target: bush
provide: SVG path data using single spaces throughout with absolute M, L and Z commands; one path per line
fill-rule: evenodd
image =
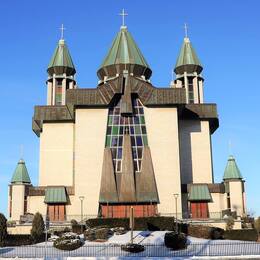
M 223 239 L 224 230 L 220 228 L 207 226 L 205 225 L 189 225 L 187 234 L 190 236 L 207 239 Z
M 111 228 L 112 231 L 117 235 L 122 235 L 127 233 L 127 230 L 123 227 L 117 227 L 115 228 Z
M 12 220 L 8 220 L 10 221 L 7 221 L 7 227 L 15 227 L 16 225 L 16 221 Z
M 48 233 L 53 234 L 51 235 L 59 236 L 59 237 L 63 235 L 65 233 L 70 232 L 72 231 L 70 227 L 54 227 L 56 228 L 52 228 L 48 230 Z
M 32 240 L 36 243 L 41 241 L 44 236 L 44 223 L 42 215 L 38 212 L 37 212 L 34 217 L 33 219 L 31 233 Z
M 120 227 L 118 226 L 123 227 L 128 230 L 129 230 L 129 219 L 127 218 L 96 218 L 92 219 L 88 219 L 85 224 L 91 228 L 103 226 L 106 226 L 111 228 Z
M 210 239 L 214 240 L 219 239 L 223 239 L 224 235 L 224 229 L 219 228 L 215 227 L 210 227 L 209 231 Z
M 3 246 L 6 238 L 7 236 L 7 220 L 3 214 L 1 212 L 0 214 L 0 246 Z
M 33 244 L 33 242 L 31 236 L 32 235 L 20 234 L 8 234 L 5 241 L 5 246 L 18 246 L 29 245 Z
M 90 229 L 89 229 L 85 231 L 85 238 L 90 241 L 99 240 L 106 240 L 114 233 L 110 228 L 106 227 L 98 227 Z
M 153 231 L 175 230 L 174 218 L 172 217 L 146 217 L 142 218 L 135 218 L 135 227 L 134 225 L 135 230 L 139 230 L 142 231 L 146 230 Z M 102 226 L 106 226 L 110 228 L 122 227 L 127 230 L 129 230 L 129 218 L 97 218 L 93 219 L 90 219 L 86 221 L 87 226 L 92 227 Z M 179 224 L 178 226 L 179 230 L 180 230 L 185 233 L 187 232 L 187 224 Z
M 72 219 L 71 222 L 72 232 L 78 234 L 80 234 L 86 230 L 86 226 L 78 223 L 76 220 Z
M 251 241 L 257 241 L 258 239 L 258 233 L 256 229 L 242 229 L 238 230 L 226 230 L 224 233 L 224 239 L 234 240 Z
M 133 253 L 137 253 L 141 252 L 145 250 L 144 246 L 140 244 L 129 244 L 131 243 L 124 245 L 121 246 L 121 250 Z
M 75 234 L 71 233 L 66 233 L 61 237 L 56 239 L 53 244 L 54 247 L 61 250 L 66 250 L 68 251 L 75 250 L 82 246 L 83 243 L 81 242 L 79 237 Z
M 185 234 L 183 233 L 169 232 L 165 234 L 164 241 L 166 247 L 174 250 L 178 250 L 186 248 L 187 243 L 187 239 Z
M 232 230 L 234 225 L 234 218 L 232 216 L 228 216 L 225 220 L 226 224 L 226 230 Z

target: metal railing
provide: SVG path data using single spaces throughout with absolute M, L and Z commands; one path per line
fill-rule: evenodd
M 144 244 L 145 250 L 139 253 L 130 253 L 121 250 L 121 244 L 86 244 L 77 250 L 71 251 L 65 251 L 59 250 L 49 245 L 46 247 L 43 245 L 26 246 L 16 247 L 8 247 L 0 248 L 0 257 L 7 258 L 13 257 L 28 258 L 50 257 L 55 258 L 76 256 L 81 257 L 114 257 L 127 256 L 150 257 L 178 257 L 185 256 L 183 257 L 200 256 L 217 256 L 260 255 L 260 243 L 252 242 L 237 242 L 209 241 L 206 243 L 193 243 L 189 245 L 184 249 L 176 251 L 167 248 L 163 245 L 151 244 Z
M 223 220 L 223 216 L 222 212 L 209 212 L 208 218 L 192 218 L 192 216 L 190 212 L 183 212 L 181 213 L 177 213 L 177 219 L 184 220 L 191 220 L 189 221 L 198 220 Z M 70 220 L 75 220 L 80 223 L 82 218 L 82 216 L 80 215 L 65 215 L 65 216 L 64 220 L 52 220 L 49 222 L 56 224 L 60 224 L 69 223 L 72 221 Z M 165 213 L 159 212 L 156 216 L 176 217 L 176 213 Z M 83 221 L 84 223 L 87 219 L 96 218 L 99 216 L 97 215 L 89 215 L 85 214 L 87 215 L 83 215 Z M 20 221 L 18 220 L 16 221 L 10 221 L 13 223 L 19 223 Z M 43 215 L 43 219 L 45 219 L 47 215 Z
M 75 220 L 80 223 L 83 218 L 83 222 L 84 222 L 88 219 L 92 218 L 96 218 L 99 216 L 95 215 L 82 215 L 84 216 L 78 215 L 65 215 L 64 221 L 54 220 L 49 221 L 52 222 L 69 222 L 70 224 L 71 220 Z M 43 215 L 43 219 L 47 218 L 46 217 L 46 215 Z
M 193 218 L 196 219 L 214 219 L 216 220 L 223 219 L 222 212 L 209 212 L 207 218 Z M 192 216 L 191 212 L 187 211 L 187 212 L 185 211 L 181 213 L 177 213 L 177 218 L 180 219 L 193 219 Z M 176 217 L 176 213 L 160 213 L 157 215 L 162 216 Z

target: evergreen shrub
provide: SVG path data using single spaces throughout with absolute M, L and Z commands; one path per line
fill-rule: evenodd
M 0 246 L 3 246 L 4 244 L 4 242 L 7 236 L 7 219 L 5 217 L 1 212 L 0 215 Z
M 145 231 L 147 230 L 152 231 L 156 231 L 175 230 L 175 226 L 174 219 L 173 217 L 163 217 L 158 216 L 154 217 L 147 217 L 135 218 L 134 223 L 135 221 L 134 229 L 136 230 Z M 105 226 L 111 228 L 121 227 L 127 230 L 129 230 L 129 218 L 97 218 L 93 219 L 88 219 L 85 224 L 91 228 L 101 226 Z M 178 229 L 182 232 L 187 233 L 187 224 L 178 224 Z
M 224 233 L 224 239 L 233 240 L 250 241 L 257 241 L 258 239 L 258 233 L 256 229 L 241 229 L 237 230 L 226 230 Z
M 187 244 L 187 239 L 185 234 L 183 233 L 171 232 L 167 232 L 165 235 L 164 240 L 165 246 L 174 250 L 180 250 L 186 248 Z
M 223 239 L 224 230 L 220 228 L 207 226 L 205 225 L 192 225 L 191 223 L 188 227 L 188 231 L 187 234 L 194 237 L 208 239 Z
M 42 241 L 42 239 L 44 236 L 44 221 L 42 216 L 38 211 L 34 216 L 32 224 L 31 235 L 32 239 L 34 242 L 35 243 Z

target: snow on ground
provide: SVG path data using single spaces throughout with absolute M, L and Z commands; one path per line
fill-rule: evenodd
M 229 240 L 211 240 L 192 237 L 188 237 L 188 244 L 187 249 L 176 251 L 172 251 L 164 246 L 164 236 L 167 231 L 157 231 L 153 232 L 147 231 L 133 231 L 134 243 L 145 244 L 145 251 L 135 254 L 122 251 L 120 245 L 130 242 L 130 236 L 131 232 L 130 231 L 122 235 L 114 235 L 105 242 L 94 242 L 86 241 L 82 247 L 73 251 L 62 251 L 54 248 L 52 242 L 47 242 L 47 246 L 45 248 L 45 243 L 41 243 L 31 246 L 0 248 L 0 257 L 17 257 L 30 258 L 46 256 L 49 258 L 64 258 L 77 257 L 77 260 L 93 259 L 104 260 L 106 259 L 119 260 L 124 258 L 129 260 L 133 258 L 136 260 L 143 259 L 174 259 L 200 259 L 210 259 L 210 256 L 219 256 L 212 259 L 224 259 L 225 256 L 229 256 L 228 259 L 241 259 L 241 254 L 243 259 L 252 259 L 252 255 L 258 257 L 255 259 L 260 259 L 260 243 Z M 251 256 L 248 258 L 244 255 Z
M 133 233 L 134 243 L 159 245 L 164 245 L 164 235 L 169 231 L 133 231 Z M 92 245 L 96 245 L 121 244 L 125 244 L 130 242 L 131 237 L 131 233 L 129 230 L 128 232 L 122 235 L 117 235 L 115 234 L 109 238 L 106 242 L 86 241 L 85 242 L 84 246 Z M 214 240 L 199 238 L 189 236 L 187 237 L 188 241 L 188 244 L 192 244 L 196 243 L 201 244 L 209 244 L 207 243 L 214 244 L 232 244 L 243 243 L 243 241 L 233 240 Z M 45 246 L 45 242 L 41 242 L 43 243 L 38 243 L 37 246 Z M 47 246 L 52 246 L 54 242 L 47 242 Z M 245 243 L 249 243 L 251 242 L 247 242 Z

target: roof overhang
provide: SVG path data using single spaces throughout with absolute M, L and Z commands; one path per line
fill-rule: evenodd
M 45 191 L 45 197 L 44 202 L 47 204 L 66 204 L 68 201 L 66 192 L 66 188 L 64 187 L 47 187 Z

